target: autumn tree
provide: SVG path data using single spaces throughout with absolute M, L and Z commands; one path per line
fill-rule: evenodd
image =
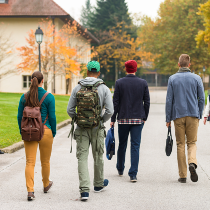
M 47 21 L 44 21 L 40 23 L 42 29 L 44 33 L 44 37 L 43 41 L 41 45 L 41 69 L 45 79 L 44 88 L 47 89 L 48 83 L 51 82 L 48 79 L 49 72 L 51 72 L 53 68 L 54 62 L 53 63 L 54 53 L 54 47 L 53 36 L 55 36 L 55 32 L 54 27 L 51 20 Z M 19 71 L 30 72 L 30 73 L 38 69 L 39 62 L 38 57 L 38 45 L 36 42 L 35 36 L 35 32 L 34 30 L 30 30 L 29 34 L 28 32 L 28 37 L 26 38 L 27 44 L 26 46 L 18 47 L 17 49 L 19 52 L 20 57 L 22 57 L 22 62 L 20 62 L 17 66 Z
M 210 51 L 210 0 L 205 3 L 206 4 L 201 4 L 199 8 L 199 10 L 197 14 L 200 15 L 204 22 L 204 24 L 205 28 L 203 30 L 199 30 L 197 37 L 196 35 L 197 47 L 208 47 L 209 53 Z
M 204 29 L 203 24 L 204 22 L 201 17 L 197 15 L 199 4 L 206 2 L 206 0 L 187 0 L 183 1 L 177 0 L 165 0 L 160 6 L 158 13 L 159 17 L 154 21 L 149 18 L 148 17 L 144 19 L 144 24 L 140 28 L 139 32 L 139 36 L 141 40 L 144 44 L 146 50 L 154 54 L 159 55 L 155 60 L 155 66 L 160 73 L 169 74 L 174 74 L 177 70 L 177 64 L 179 56 L 184 53 L 189 54 L 191 58 L 191 69 L 196 73 L 202 70 L 203 66 L 207 66 L 208 64 L 209 56 L 205 48 L 196 48 L 196 43 L 195 38 L 197 34 L 199 29 Z
M 107 72 L 111 71 L 114 67 L 115 71 L 115 82 L 118 78 L 118 74 L 119 68 L 121 71 L 125 71 L 124 63 L 128 60 L 132 59 L 137 61 L 138 67 L 138 68 L 142 66 L 142 62 L 145 61 L 153 61 L 153 57 L 152 54 L 144 51 L 144 47 L 142 42 L 141 42 L 139 38 L 135 39 L 130 36 L 127 32 L 126 27 L 124 23 L 119 23 L 117 26 L 112 28 L 111 30 L 102 32 L 100 38 L 101 36 L 101 44 L 94 49 L 93 56 L 94 57 L 98 59 L 102 67 L 106 69 Z
M 77 73 L 80 69 L 76 59 L 72 59 L 77 55 L 77 51 L 73 48 L 68 45 L 68 41 L 66 37 L 62 36 L 62 31 L 56 31 L 53 24 L 51 20 L 47 20 L 40 23 L 42 29 L 44 33 L 44 39 L 41 45 L 41 59 L 42 71 L 44 75 L 45 79 L 45 89 L 47 89 L 47 85 L 53 81 L 48 79 L 49 73 L 61 74 L 65 75 L 67 80 L 72 73 Z M 27 36 L 26 40 L 28 45 L 17 48 L 22 58 L 22 62 L 18 64 L 18 69 L 21 71 L 26 71 L 31 72 L 37 70 L 39 65 L 38 60 L 38 46 L 35 40 L 35 33 L 32 29 Z M 57 71 L 53 72 L 54 65 Z
M 60 50 L 59 54 L 61 55 L 60 57 L 60 65 L 66 76 L 66 83 L 67 89 L 69 89 L 69 85 L 72 78 L 72 74 L 79 75 L 81 70 L 83 69 L 84 63 L 87 58 L 88 60 L 88 55 L 91 49 L 90 48 L 90 40 L 83 38 L 83 35 L 84 37 L 86 31 L 84 31 L 80 30 L 79 25 L 76 21 L 71 22 L 69 21 L 68 23 L 63 26 L 60 32 L 59 32 L 61 37 L 65 40 L 65 44 L 66 45 L 62 44 L 62 49 L 60 46 Z

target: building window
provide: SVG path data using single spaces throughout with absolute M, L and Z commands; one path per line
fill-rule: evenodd
M 23 88 L 29 88 L 31 84 L 31 76 L 23 76 Z
M 8 0 L 0 0 L 0 4 L 8 3 Z

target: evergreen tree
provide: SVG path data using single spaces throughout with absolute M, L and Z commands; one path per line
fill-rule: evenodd
M 97 0 L 97 6 L 94 13 L 91 17 L 89 16 L 90 20 L 89 22 L 91 29 L 93 29 L 95 31 L 99 31 L 99 30 L 103 31 L 108 30 L 113 27 L 117 26 L 117 24 L 121 22 L 125 22 L 126 25 L 130 26 L 132 23 L 132 21 L 129 15 L 128 10 L 127 3 L 126 5 L 125 0 Z
M 83 6 L 82 5 L 81 18 L 80 20 L 83 26 L 87 28 L 90 28 L 90 24 L 89 23 L 91 15 L 93 12 L 93 8 L 91 4 L 90 0 L 86 0 L 85 7 Z

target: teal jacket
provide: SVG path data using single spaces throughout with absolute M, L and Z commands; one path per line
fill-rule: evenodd
M 52 130 L 53 137 L 55 137 L 56 133 L 56 124 L 55 107 L 55 100 L 54 96 L 50 93 L 49 93 L 43 102 L 41 106 L 41 110 L 42 122 L 43 124 L 48 114 L 48 119 L 46 123 L 45 124 L 48 128 Z M 18 114 L 17 117 L 20 131 L 21 133 L 21 124 L 25 102 L 25 98 L 24 94 L 23 94 L 20 99 L 18 110 Z M 38 87 L 38 96 L 39 102 L 43 96 L 47 91 L 40 87 Z

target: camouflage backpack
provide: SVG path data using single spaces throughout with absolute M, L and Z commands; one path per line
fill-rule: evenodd
M 84 128 L 93 128 L 99 125 L 100 121 L 102 120 L 100 115 L 101 113 L 101 108 L 98 93 L 98 87 L 102 84 L 104 84 L 104 82 L 100 81 L 93 85 L 83 86 L 79 83 L 82 87 L 81 87 L 80 91 L 78 91 L 76 96 L 77 100 L 77 117 L 76 122 L 79 127 Z
M 100 128 L 102 119 L 101 114 L 102 109 L 101 109 L 99 97 L 98 92 L 98 88 L 101 84 L 105 84 L 104 82 L 100 81 L 92 85 L 83 86 L 79 81 L 80 86 L 81 84 L 81 89 L 77 92 L 76 96 L 77 100 L 77 116 L 73 119 L 72 120 L 72 127 L 69 136 L 72 134 L 73 137 L 74 125 L 74 121 L 80 128 L 84 129 L 93 128 L 98 126 L 98 131 Z M 81 134 L 81 139 L 82 137 L 82 132 Z M 71 147 L 71 152 L 72 150 L 72 145 Z

